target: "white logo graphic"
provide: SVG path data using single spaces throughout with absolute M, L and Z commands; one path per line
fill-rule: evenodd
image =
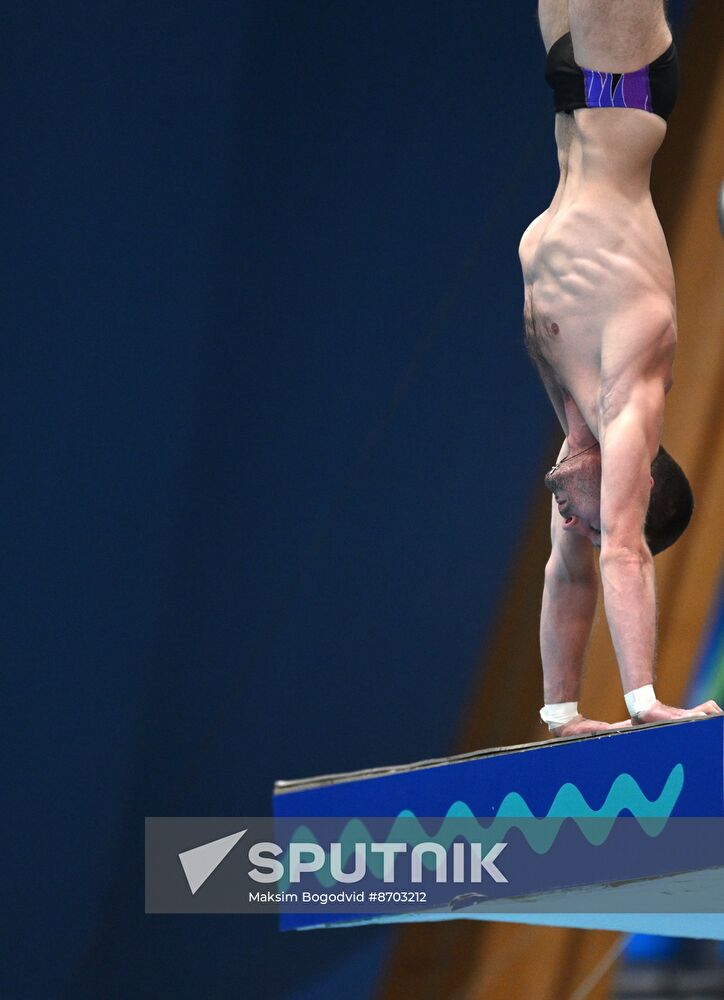
M 183 852 L 178 855 L 192 894 L 195 894 L 247 831 L 246 829 Z

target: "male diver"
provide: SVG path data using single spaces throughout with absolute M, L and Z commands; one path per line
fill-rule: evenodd
M 687 711 L 662 704 L 654 693 L 656 606 L 653 556 L 674 542 L 687 525 L 693 509 L 692 493 L 683 471 L 660 445 L 666 392 L 671 388 L 676 341 L 675 288 L 670 256 L 648 187 L 652 161 L 664 138 L 678 86 L 677 54 L 661 0 L 539 0 L 538 17 L 547 54 L 545 78 L 553 90 L 560 179 L 550 207 L 531 223 L 520 242 L 520 256 L 524 281 L 524 326 L 526 343 L 566 435 L 556 463 L 544 480 L 552 495 L 551 554 L 546 567 L 540 629 L 545 704 L 540 716 L 556 736 L 591 734 L 622 726 L 583 718 L 578 709 L 582 668 L 598 595 L 593 547 L 599 548 L 604 605 L 632 723 L 666 722 L 722 713 L 712 700 Z

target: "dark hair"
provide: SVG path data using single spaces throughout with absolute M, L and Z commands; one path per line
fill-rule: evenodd
M 651 466 L 651 474 L 654 480 L 645 523 L 645 537 L 653 556 L 669 547 L 677 540 L 687 527 L 691 518 L 694 506 L 693 492 L 685 474 L 678 464 L 661 446 Z

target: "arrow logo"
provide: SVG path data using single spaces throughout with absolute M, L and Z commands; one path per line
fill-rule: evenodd
M 241 831 L 199 846 L 181 853 L 178 856 L 184 871 L 191 893 L 195 894 L 247 831 L 246 829 Z

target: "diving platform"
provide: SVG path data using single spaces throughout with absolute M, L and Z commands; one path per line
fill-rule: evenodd
M 334 839 L 338 844 L 337 866 L 307 864 L 290 889 L 304 887 L 358 902 L 310 909 L 288 903 L 279 908 L 280 929 L 289 930 L 358 925 L 470 919 L 724 940 L 724 716 L 689 722 L 641 726 L 595 736 L 551 740 L 393 766 L 275 782 L 272 809 L 280 834 L 276 841 L 310 840 L 325 847 Z

